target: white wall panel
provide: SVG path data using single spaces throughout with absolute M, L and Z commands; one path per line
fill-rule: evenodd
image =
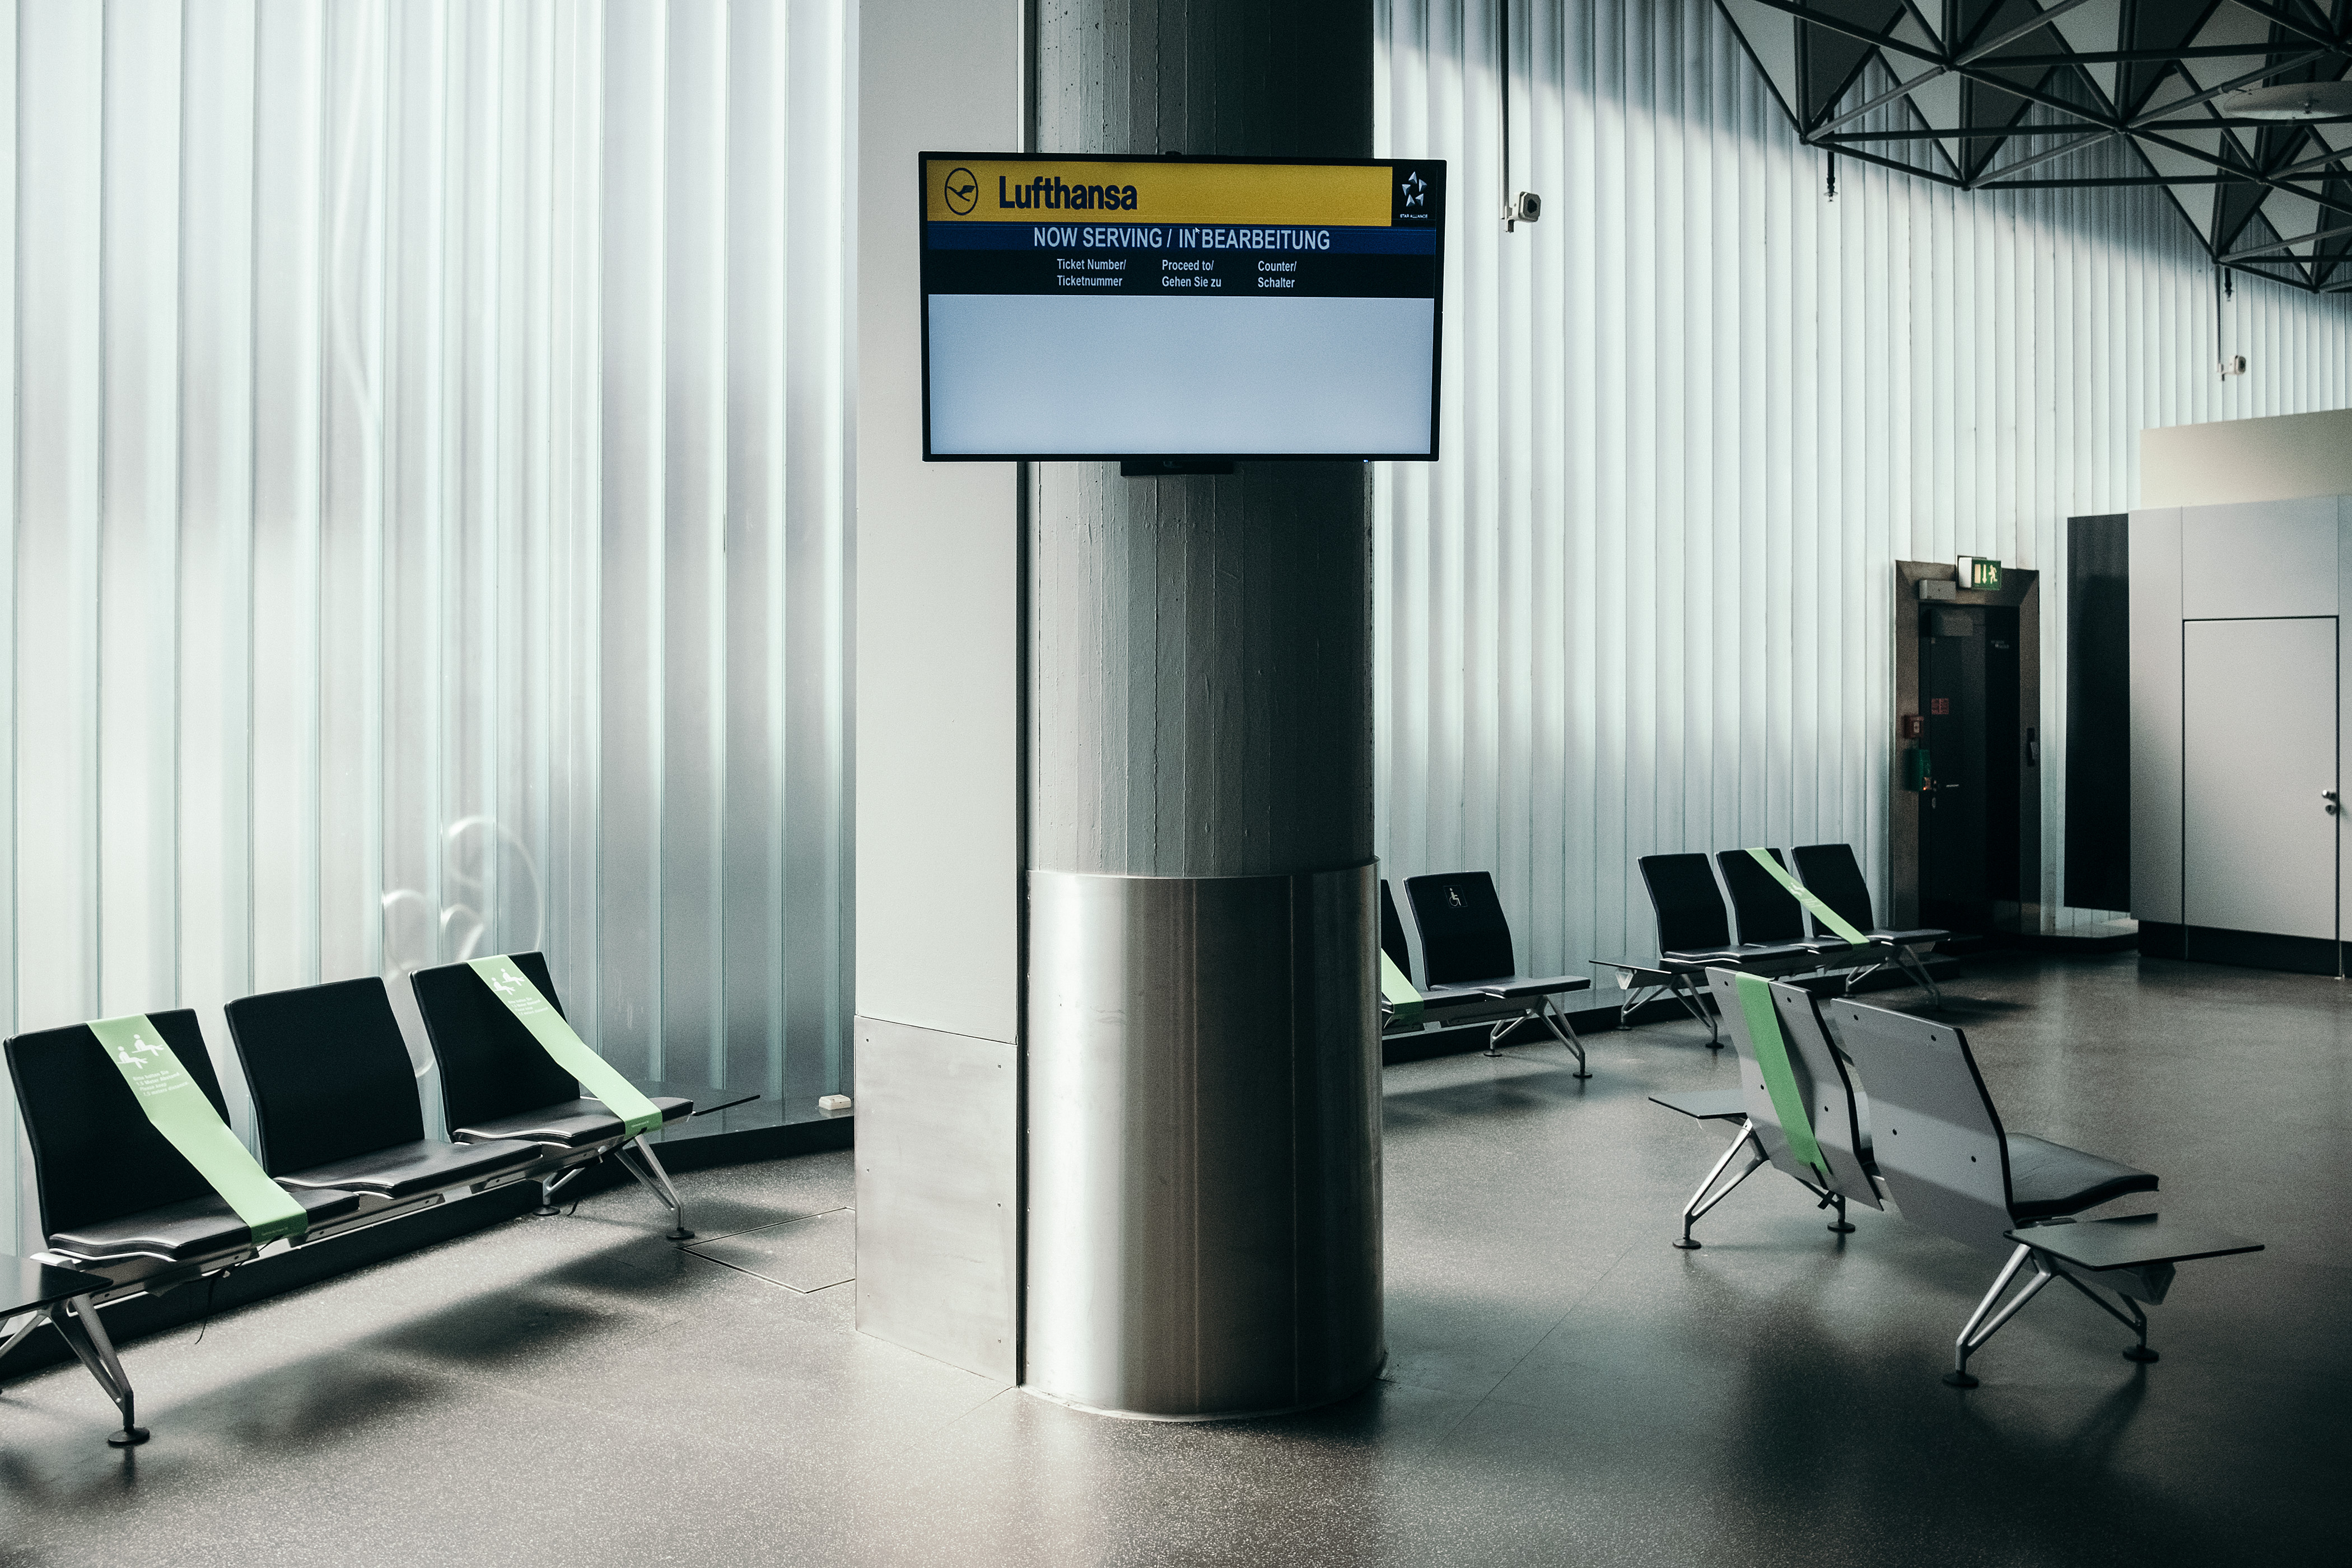
M 2165 195 L 2148 187 L 1971 195 L 1843 160 L 1832 202 L 1822 154 L 1801 146 L 1713 5 L 1699 0 L 1514 6 L 1513 184 L 1547 198 L 1540 224 L 1502 231 L 1495 5 L 1488 0 L 1379 0 L 1378 152 L 1451 160 L 1442 462 L 1377 470 L 1377 680 L 1380 849 L 1390 878 L 1467 867 L 1494 869 L 1533 973 L 1655 945 L 1634 860 L 1654 852 L 1851 839 L 1884 889 L 1892 719 L 1892 562 L 1979 553 L 2043 572 L 2043 909 L 2057 911 L 2064 717 L 2063 521 L 2132 507 L 2141 428 L 2352 405 L 2352 304 L 2243 279 L 2221 311 L 2227 347 L 2252 360 L 2242 381 L 2216 378 L 2213 273 Z
M 1 702 L 8 735 L 0 1017 L 12 1032 L 128 1010 L 196 1005 L 222 1050 L 221 1002 L 256 991 L 381 973 L 405 1011 L 407 971 L 473 954 L 542 945 L 583 1033 L 633 1075 L 690 1094 L 764 1093 L 736 1122 L 814 1115 L 814 1098 L 847 1081 L 845 645 L 848 0 L 136 0 L 0 7 L 0 353 Z

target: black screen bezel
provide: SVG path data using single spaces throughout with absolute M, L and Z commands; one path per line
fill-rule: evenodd
M 928 241 L 929 206 L 926 179 L 929 165 L 939 159 L 1060 164 L 1091 163 L 1194 164 L 1213 163 L 1321 167 L 1391 167 L 1401 164 L 1446 169 L 1446 159 L 1413 157 L 1318 158 L 1221 155 L 1076 154 L 932 151 L 918 153 L 917 191 L 918 277 L 923 462 L 1230 462 L 1351 461 L 1436 462 L 1441 457 L 1445 209 L 1443 185 L 1433 231 L 1437 235 L 1432 326 L 1432 376 L 1429 447 L 1426 453 L 1285 453 L 1198 451 L 1078 453 L 937 453 L 932 450 L 929 310 L 930 256 Z

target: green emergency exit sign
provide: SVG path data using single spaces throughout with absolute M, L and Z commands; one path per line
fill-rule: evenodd
M 1964 586 L 1977 591 L 1998 591 L 2001 588 L 2002 564 L 1998 559 L 1972 557 L 1960 557 L 1958 562 L 1960 579 Z

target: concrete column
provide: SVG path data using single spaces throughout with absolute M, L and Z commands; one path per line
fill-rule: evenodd
M 1382 1361 L 1371 795 L 1369 468 L 1361 463 L 1243 464 L 1233 476 L 1122 479 L 1114 464 L 1038 464 L 1031 490 L 1028 1101 L 1025 1380 L 1032 1390 L 1090 1408 L 1168 1418 L 1270 1411 L 1320 1404 L 1362 1388 Z M 1034 147 L 1042 152 L 1366 157 L 1371 150 L 1370 0 L 1039 0 L 1034 41 Z

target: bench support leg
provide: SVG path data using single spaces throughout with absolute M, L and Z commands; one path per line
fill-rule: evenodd
M 1967 1371 L 1968 1359 L 2056 1276 L 2028 1246 L 2020 1243 L 1956 1341 L 1954 1371 L 1944 1375 L 1942 1382 L 1956 1388 L 1979 1387 L 1979 1380 Z M 2035 1263 L 2035 1277 L 1995 1313 L 1992 1309 L 2030 1258 Z
M 107 1436 L 111 1447 L 128 1447 L 147 1442 L 150 1433 L 135 1423 L 135 1394 L 89 1296 L 75 1297 L 62 1308 L 52 1309 L 50 1316 L 69 1347 L 117 1405 L 122 1419 L 122 1427 Z
M 2159 1353 L 2147 1344 L 2148 1321 L 2140 1305 L 2129 1297 L 2116 1293 L 2125 1310 L 2120 1310 L 2102 1293 L 2063 1267 L 2056 1267 L 2053 1272 L 2107 1314 L 2136 1332 L 2137 1342 L 2120 1352 L 2124 1359 L 2144 1364 L 2160 1360 Z
M 38 1327 L 49 1321 L 47 1313 L 37 1310 L 26 1314 L 23 1322 L 4 1342 L 0 1342 L 0 1359 L 3 1359 Z
M 586 1167 L 583 1165 L 575 1165 L 552 1176 L 540 1179 L 541 1203 L 530 1213 L 539 1217 L 554 1217 L 562 1212 L 556 1199 L 556 1194 L 580 1174 Z
M 1708 1027 L 1710 1037 L 1708 1046 L 1710 1049 L 1720 1050 L 1722 1042 L 1718 1022 L 1714 1015 L 1706 1009 L 1694 979 L 1688 973 L 1677 973 L 1671 978 L 1670 985 L 1675 996 L 1696 1019 Z
M 1577 1062 L 1577 1069 L 1573 1076 L 1579 1079 L 1588 1079 L 1591 1076 L 1588 1068 L 1584 1048 L 1566 1016 L 1556 1005 L 1553 997 L 1548 995 L 1540 999 L 1540 1005 L 1536 1016 L 1573 1055 Z
M 1685 1207 L 1683 1235 L 1670 1245 L 1679 1249 L 1695 1250 L 1703 1247 L 1691 1234 L 1695 1223 L 1768 1161 L 1760 1147 L 1755 1144 L 1753 1121 L 1743 1121 L 1737 1137 L 1707 1173 Z M 1709 1191 L 1736 1156 L 1751 1146 L 1756 1149 L 1745 1169 L 1710 1197 Z
M 1846 1199 L 1843 1194 L 1832 1193 L 1825 1194 L 1822 1206 L 1834 1205 L 1836 1218 L 1825 1227 L 1835 1234 L 1852 1234 L 1856 1227 L 1848 1221 L 1846 1214 Z
M 1928 995 L 1932 1006 L 1940 1009 L 1943 1003 L 1939 989 L 1932 979 L 1923 961 L 1918 954 L 1909 948 L 1898 946 L 1894 949 L 1895 960 L 1904 970 Z
M 672 1212 L 675 1223 L 667 1237 L 673 1240 L 692 1239 L 696 1234 L 687 1226 L 686 1207 L 651 1147 L 641 1135 L 614 1151 L 614 1156 L 646 1188 Z

